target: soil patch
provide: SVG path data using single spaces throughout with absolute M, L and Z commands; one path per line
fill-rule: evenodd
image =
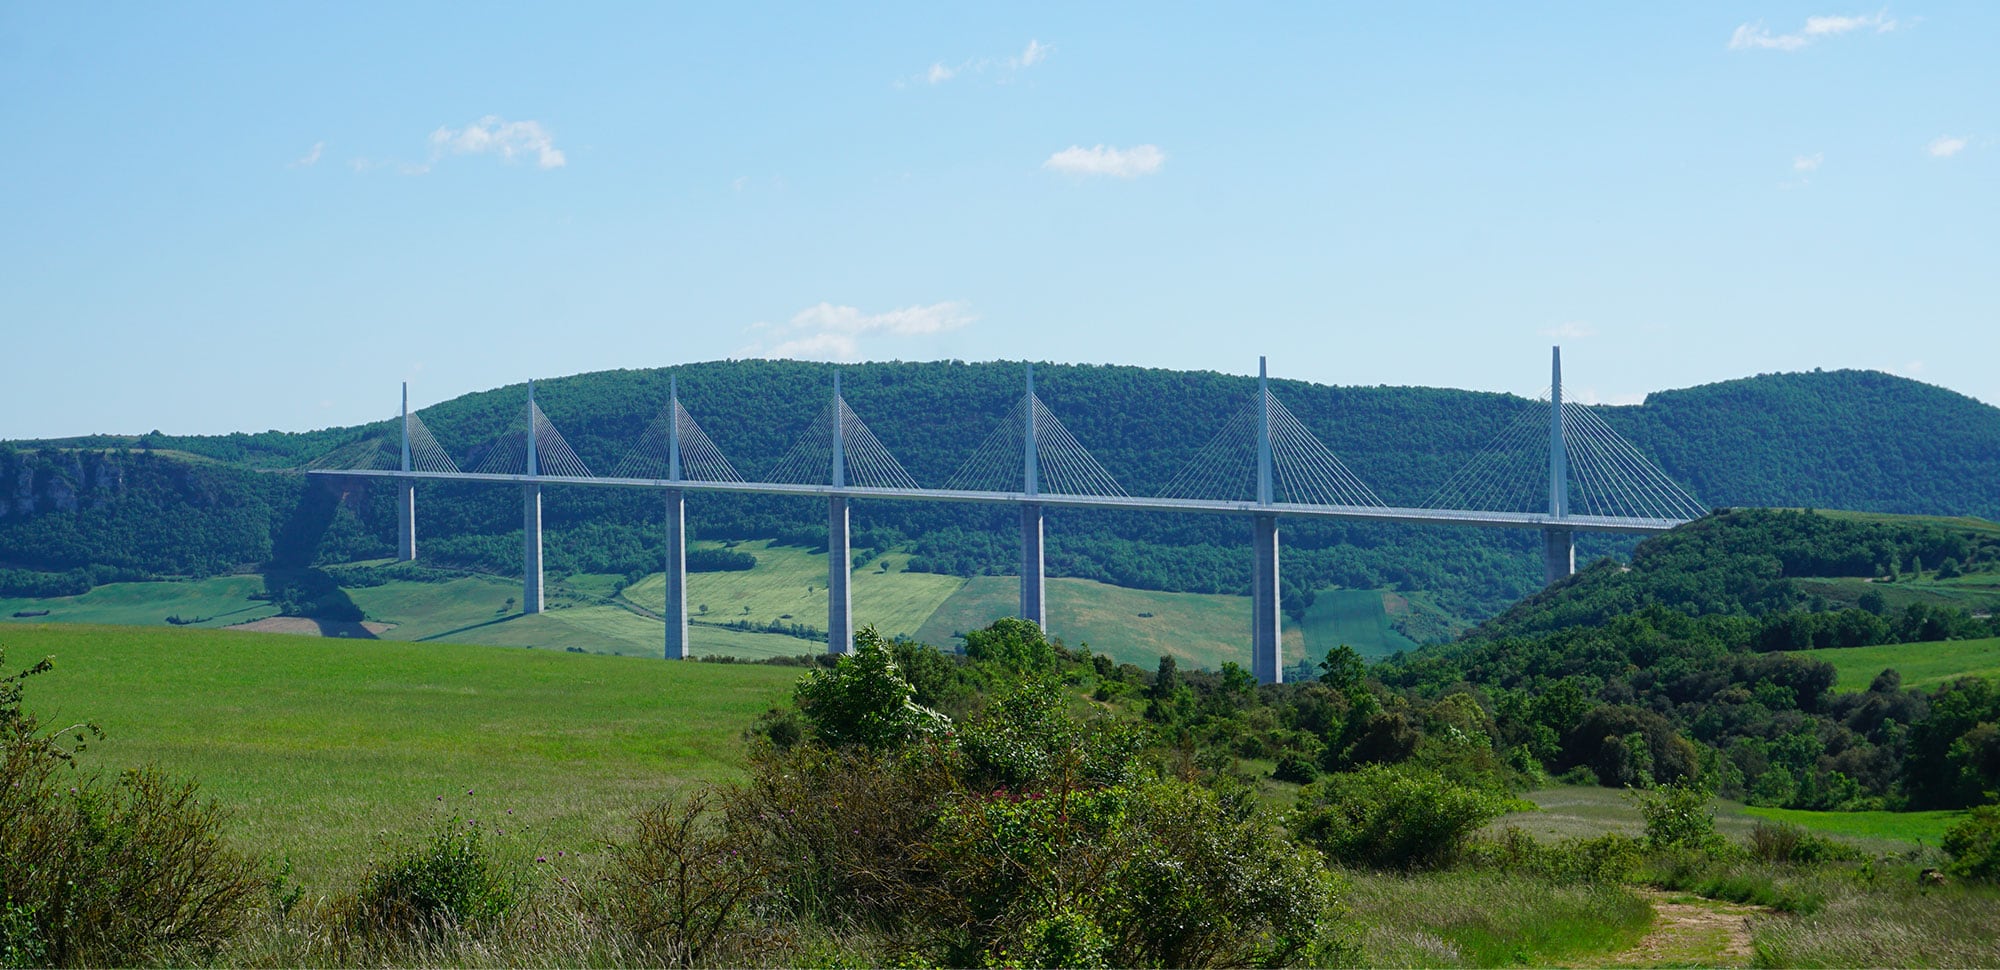
M 1652 931 L 1631 949 L 1612 956 L 1601 966 L 1614 967 L 1748 967 L 1753 955 L 1750 919 L 1773 912 L 1765 907 L 1717 901 L 1689 895 L 1649 889 L 1637 890 L 1654 907 L 1655 919 Z

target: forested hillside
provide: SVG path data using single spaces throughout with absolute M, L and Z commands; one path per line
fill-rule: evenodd
M 390 423 L 295 434 L 80 439 L 0 445 L 0 482 L 12 487 L 0 518 L 0 579 L 29 587 L 94 564 L 160 575 L 209 572 L 280 558 L 328 561 L 388 554 L 395 523 L 384 491 L 357 487 L 340 497 L 302 501 L 304 478 L 248 470 L 294 470 L 330 452 L 361 453 L 393 432 Z M 1644 405 L 1597 410 L 1708 505 L 1806 505 L 1902 512 L 2000 516 L 2000 411 L 1937 388 L 1873 372 L 1772 375 L 1653 395 Z M 1474 619 L 1490 615 L 1539 586 L 1538 537 L 1518 531 L 1287 522 L 1283 566 L 1288 610 L 1301 615 L 1315 590 L 1336 586 L 1428 592 L 1449 613 Z M 1333 387 L 1274 380 L 1277 396 L 1390 505 L 1418 505 L 1534 403 L 1511 395 L 1424 388 Z M 1043 365 L 1036 371 L 1042 400 L 1131 494 L 1157 493 L 1252 396 L 1252 378 L 1123 367 Z M 1019 397 L 1019 363 L 865 363 L 842 368 L 847 400 L 920 483 L 946 481 Z M 1247 526 L 1235 518 L 1052 511 L 1049 521 L 1050 572 L 1145 589 L 1238 593 L 1248 588 Z M 753 359 L 676 367 L 683 402 L 746 478 L 770 469 L 827 401 L 830 365 Z M 861 501 L 855 508 L 859 545 L 909 544 L 916 568 L 958 574 L 1003 573 L 1015 568 L 1012 511 L 999 508 Z M 633 491 L 552 489 L 544 502 L 551 569 L 633 574 L 656 568 L 659 529 L 654 498 Z M 585 462 L 601 475 L 617 465 L 667 401 L 668 369 L 605 372 L 537 382 L 537 400 Z M 518 569 L 519 503 L 507 489 L 424 485 L 418 496 L 425 559 L 500 572 Z M 808 545 L 823 541 L 823 508 L 810 501 L 699 494 L 689 504 L 695 532 L 709 537 L 781 537 Z M 420 414 L 462 467 L 474 467 L 519 419 L 526 389 L 516 385 L 441 402 Z M 1580 556 L 1627 547 L 1592 538 Z M 135 542 L 138 521 L 155 533 Z
M 1724 793 L 1763 805 L 1840 809 L 1875 806 L 1952 807 L 1989 801 L 2000 787 L 2000 698 L 1991 682 L 1970 678 L 1930 692 L 1904 689 L 1897 671 L 1881 671 L 1865 692 L 1834 694 L 1835 666 L 1791 651 L 1894 643 L 1930 643 L 2000 636 L 2000 531 L 1988 524 L 1737 509 L 1642 542 L 1628 566 L 1604 561 L 1531 597 L 1454 642 L 1395 659 L 1379 670 L 1384 681 L 1422 696 L 1438 697 L 1472 684 L 1489 696 L 1501 738 L 1553 772 L 1582 771 L 1611 786 L 1700 776 Z M 1968 608 L 1916 602 L 1892 610 L 1888 594 L 1942 577 L 1986 592 Z M 1851 601 L 1812 592 L 1807 584 L 1829 577 L 1857 578 Z

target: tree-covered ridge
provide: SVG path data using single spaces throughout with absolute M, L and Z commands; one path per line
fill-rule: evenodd
M 1819 577 L 1888 577 L 1949 563 L 1953 569 L 1992 571 L 2000 568 L 2000 529 L 1959 527 L 1922 519 L 1875 519 L 1801 510 L 1729 509 L 1638 545 L 1627 564 L 1600 561 L 1566 582 L 1536 593 L 1481 626 L 1473 638 L 1483 640 L 1551 632 L 1574 626 L 1593 626 L 1655 606 L 1692 616 L 1761 617 L 1806 606 L 1808 597 L 1794 580 Z
M 2000 411 L 1940 389 L 1876 373 L 1772 375 L 1655 395 L 1641 406 L 1601 408 L 1600 413 L 1710 505 L 1807 504 L 1899 512 L 2000 515 Z M 682 402 L 747 478 L 767 473 L 830 397 L 832 365 L 751 359 L 597 373 L 537 382 L 537 400 L 589 467 L 603 475 L 619 464 L 667 401 L 669 377 L 678 376 Z M 1408 387 L 1330 387 L 1278 379 L 1272 389 L 1293 413 L 1389 504 L 1418 505 L 1505 429 L 1542 406 L 1513 395 Z M 1282 572 L 1288 606 L 1301 613 L 1314 590 L 1335 586 L 1429 591 L 1447 609 L 1471 619 L 1489 615 L 1540 586 L 1535 537 L 1528 532 L 1287 521 Z M 1103 365 L 1037 365 L 1037 392 L 1084 446 L 1133 494 L 1157 493 L 1253 396 L 1254 378 Z M 1023 376 L 1020 363 L 897 362 L 842 366 L 844 390 L 851 405 L 920 483 L 945 482 L 1018 400 Z M 1248 530 L 1234 517 L 1057 511 L 1050 513 L 1048 553 L 1052 573 L 1171 591 L 1242 592 L 1249 587 Z M 860 501 L 854 511 L 862 545 L 915 543 L 915 568 L 965 575 L 1013 570 L 1012 512 L 995 507 Z M 660 536 L 655 503 L 642 493 L 601 489 L 557 489 L 544 505 L 550 568 L 624 573 L 656 569 Z M 426 558 L 503 573 L 517 568 L 519 506 L 503 488 L 425 484 L 418 492 Z M 74 439 L 37 448 L 170 450 L 217 459 L 215 467 L 297 468 L 331 452 L 394 442 L 394 422 L 297 434 Z M 689 521 L 702 535 L 820 541 L 824 510 L 805 500 L 705 494 L 693 498 Z M 524 410 L 525 386 L 513 385 L 424 407 L 422 418 L 464 468 L 507 443 Z M 385 555 L 394 543 L 393 508 L 383 490 L 350 489 L 318 547 L 321 559 Z M 43 555 L 74 513 L 44 503 L 21 518 L 0 519 L 0 557 L 38 571 L 73 568 Z M 170 574 L 252 562 L 242 545 L 199 542 L 149 569 Z M 148 485 L 150 506 L 176 507 L 197 535 L 229 530 L 200 505 L 178 506 L 173 489 Z M 274 517 L 289 517 L 304 486 L 296 480 L 253 492 Z M 1621 540 L 1586 536 L 1585 557 L 1629 547 Z M 265 529 L 273 535 L 298 534 L 278 521 Z
M 1484 693 L 1494 714 L 1496 738 L 1555 774 L 1581 770 L 1610 785 L 1694 778 L 1757 804 L 1814 808 L 1966 805 L 1989 799 L 2000 786 L 1999 706 L 1992 685 L 1975 679 L 1928 692 L 1904 689 L 1894 671 L 1885 671 L 1865 693 L 1835 695 L 1833 666 L 1785 650 L 2000 636 L 2000 623 L 1991 614 L 1915 603 L 1893 612 L 1872 588 L 1848 604 L 1801 592 L 1799 578 L 1858 575 L 1888 582 L 1925 561 L 1953 571 L 2000 572 L 2000 536 L 1992 527 L 1775 510 L 1736 510 L 1718 514 L 1639 545 L 1629 566 L 1605 561 L 1524 601 L 1455 642 L 1397 658 L 1377 671 L 1386 683 L 1428 698 L 1470 688 Z

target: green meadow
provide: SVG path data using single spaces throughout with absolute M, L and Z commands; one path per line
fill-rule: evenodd
M 1756 807 L 1725 799 L 1714 801 L 1717 832 L 1741 842 L 1760 821 L 1782 822 L 1848 841 L 1871 851 L 1896 852 L 1912 850 L 1920 844 L 1936 847 L 1944 830 L 1964 815 L 1963 811 L 1889 812 L 1831 812 Z M 1636 836 L 1644 833 L 1644 822 L 1628 792 L 1595 786 L 1559 786 L 1532 791 L 1523 797 L 1534 804 L 1536 810 L 1511 813 L 1489 824 L 1489 831 L 1514 826 L 1544 839 L 1591 837 L 1613 832 Z
M 1896 669 L 1901 676 L 1903 687 L 1931 687 L 1965 676 L 2000 676 L 2000 638 L 1948 641 L 1800 651 L 1800 655 L 1832 663 L 1837 671 L 1836 691 L 1864 691 L 1871 681 L 1885 669 Z
M 510 577 L 468 574 L 440 582 L 398 582 L 346 589 L 346 594 L 380 630 L 372 635 L 382 640 L 479 644 L 648 657 L 663 653 L 664 576 L 655 572 L 621 588 L 620 577 L 588 574 L 549 579 L 546 612 L 530 616 L 519 613 L 520 582 Z M 1214 669 L 1229 661 L 1248 665 L 1249 600 L 1244 596 L 1139 591 L 1081 579 L 1048 579 L 1049 627 L 1057 638 L 1149 669 L 1165 654 L 1187 667 Z M 801 548 L 754 540 L 731 546 L 756 557 L 756 568 L 739 572 L 694 573 L 689 576 L 690 637 L 694 653 L 754 659 L 822 652 L 827 603 L 826 555 Z M 961 634 L 1017 612 L 1018 579 L 1004 576 L 964 578 L 907 571 L 908 555 L 891 550 L 852 570 L 856 623 L 950 648 Z M 216 628 L 271 618 L 277 609 L 251 597 L 264 589 L 261 577 L 245 574 L 190 582 L 113 583 L 77 597 L 0 600 L 0 624 L 77 623 L 162 626 L 168 616 L 200 620 L 199 628 Z M 1321 591 L 1302 624 L 1286 620 L 1283 638 L 1286 665 L 1347 643 L 1369 658 L 1414 648 L 1415 643 L 1395 630 L 1384 601 L 1394 595 L 1370 590 Z M 12 618 L 12 612 L 49 610 L 47 617 Z M 770 631 L 798 624 L 810 637 Z
M 379 838 L 423 831 L 442 813 L 478 818 L 508 830 L 524 852 L 587 854 L 641 805 L 688 786 L 738 777 L 746 729 L 760 713 L 783 700 L 802 671 L 796 668 L 678 662 L 442 643 L 407 643 L 203 630 L 69 625 L 0 627 L 0 644 L 10 671 L 52 656 L 56 670 L 27 682 L 27 704 L 55 722 L 93 721 L 106 735 L 85 753 L 88 766 L 111 771 L 154 762 L 176 776 L 190 777 L 232 811 L 234 832 L 248 847 L 292 859 L 303 882 L 323 885 L 350 877 Z

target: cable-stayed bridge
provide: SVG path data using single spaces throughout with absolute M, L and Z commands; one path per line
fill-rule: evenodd
M 1528 407 L 1419 507 L 1390 507 L 1272 394 L 1261 358 L 1256 392 L 1156 495 L 1131 495 L 1036 395 L 1032 365 L 1026 368 L 1024 393 L 947 480 L 935 488 L 918 483 L 845 401 L 836 371 L 828 401 L 760 480 L 747 480 L 680 402 L 677 378 L 670 385 L 669 400 L 624 458 L 602 475 L 591 470 L 537 405 L 532 382 L 515 425 L 468 470 L 462 468 L 402 398 L 400 449 L 382 443 L 334 451 L 307 469 L 310 475 L 346 479 L 387 479 L 397 484 L 400 559 L 416 558 L 415 484 L 424 481 L 485 482 L 520 486 L 523 496 L 524 613 L 543 609 L 542 488 L 569 485 L 654 489 L 663 494 L 667 527 L 665 656 L 690 657 L 687 620 L 685 499 L 688 492 L 716 491 L 825 498 L 829 507 L 829 651 L 842 654 L 852 649 L 850 501 L 913 500 L 1016 505 L 1021 520 L 1021 617 L 1046 627 L 1043 510 L 1054 507 L 1242 515 L 1253 523 L 1252 672 L 1264 683 L 1281 679 L 1278 519 L 1285 517 L 1539 529 L 1544 537 L 1546 574 L 1550 582 L 1573 573 L 1576 532 L 1647 533 L 1664 531 L 1705 514 L 1704 507 L 1587 407 L 1563 398 L 1559 347 L 1552 353 L 1551 383 L 1542 407 Z

